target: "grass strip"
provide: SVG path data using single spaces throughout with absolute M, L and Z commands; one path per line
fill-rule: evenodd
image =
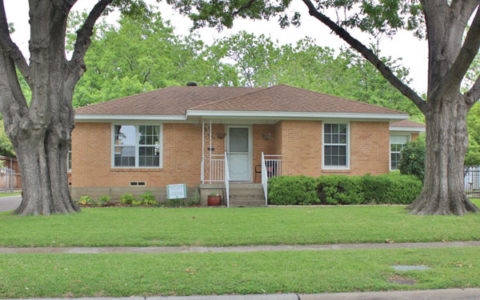
M 480 214 L 468 214 L 462 217 L 452 216 L 425 216 L 409 215 L 407 210 L 400 206 L 336 206 L 332 207 L 292 207 L 244 208 L 93 208 L 84 208 L 80 214 L 20 217 L 5 213 L 0 213 L 0 246 L 17 246 L 21 247 L 40 246 L 224 246 L 270 244 L 321 244 L 383 242 L 387 241 L 400 242 L 419 242 L 480 240 Z
M 21 194 L 20 192 L 15 192 L 13 193 L 0 193 L 0 198 L 4 197 L 17 196 Z
M 0 255 L 0 298 L 41 297 L 131 296 L 213 294 L 291 293 L 306 293 L 419 289 L 459 288 L 480 287 L 480 251 L 476 248 L 445 248 L 439 249 L 338 250 L 334 251 L 302 251 L 234 253 L 142 254 L 100 254 L 90 255 L 68 254 L 16 254 Z M 431 269 L 423 271 L 396 271 L 390 266 L 395 264 L 406 265 L 426 265 Z M 395 279 L 411 283 L 407 285 L 395 283 Z

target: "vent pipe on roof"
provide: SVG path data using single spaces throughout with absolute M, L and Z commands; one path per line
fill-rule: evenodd
M 190 86 L 197 86 L 197 83 L 195 82 L 187 82 L 187 84 L 185 85 Z

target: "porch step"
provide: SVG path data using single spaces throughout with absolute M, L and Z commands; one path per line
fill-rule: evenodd
M 261 184 L 235 183 L 230 183 L 230 207 L 254 207 L 265 206 L 265 201 L 264 197 L 263 188 Z

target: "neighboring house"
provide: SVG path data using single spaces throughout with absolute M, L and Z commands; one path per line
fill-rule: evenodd
M 21 179 L 18 162 L 17 162 L 16 158 L 12 157 L 0 156 L 0 191 L 8 191 L 17 190 L 21 189 Z
M 403 121 L 392 122 L 390 125 L 390 170 L 397 170 L 399 164 L 400 158 L 400 154 L 406 143 L 417 138 L 418 138 L 419 134 L 425 132 L 425 125 L 423 124 L 407 120 L 401 120 Z
M 152 191 L 159 199 L 165 199 L 165 187 L 169 184 L 185 183 L 191 193 L 200 187 L 203 202 L 208 191 L 215 190 L 223 193 L 226 199 L 241 198 L 241 190 L 259 187 L 248 183 L 260 183 L 270 176 L 281 175 L 299 175 L 318 176 L 332 174 L 363 175 L 369 173 L 373 175 L 388 173 L 397 163 L 397 146 L 415 137 L 424 130 L 421 124 L 404 121 L 409 117 L 406 113 L 364 103 L 283 85 L 266 88 L 218 87 L 200 87 L 196 86 L 170 87 L 76 109 L 75 124 L 72 140 L 72 194 L 74 198 L 87 194 L 96 197 L 105 193 L 117 199 L 124 192 L 139 193 L 146 190 Z M 245 194 L 243 198 L 255 198 L 252 194 Z

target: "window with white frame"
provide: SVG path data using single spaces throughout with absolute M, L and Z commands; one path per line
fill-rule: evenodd
M 324 123 L 324 141 L 323 145 L 324 151 L 324 166 L 327 168 L 348 168 L 348 124 L 344 123 Z
M 400 160 L 401 156 L 401 152 L 405 146 L 409 139 L 409 135 L 391 135 L 390 138 L 390 169 L 393 170 L 397 170 L 399 167 Z
M 114 167 L 161 167 L 161 126 L 157 125 L 114 125 L 114 154 L 113 163 Z

